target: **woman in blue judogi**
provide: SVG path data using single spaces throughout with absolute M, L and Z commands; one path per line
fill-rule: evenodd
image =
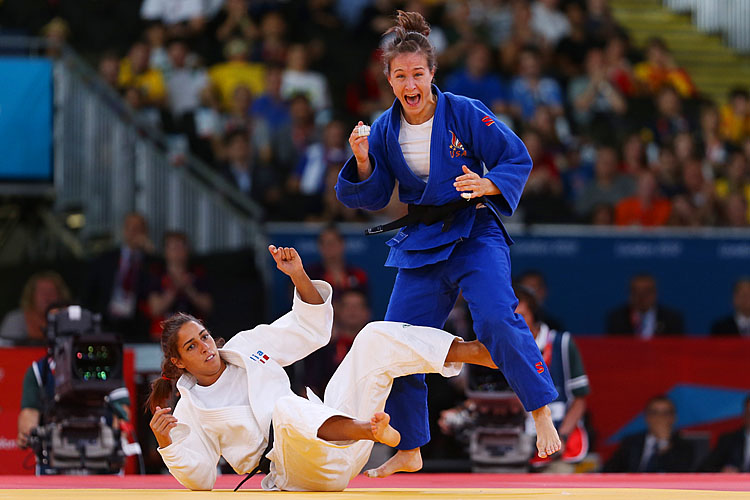
M 387 243 L 391 248 L 386 265 L 399 269 L 385 319 L 441 328 L 461 291 L 469 304 L 477 337 L 487 348 L 536 424 L 538 454 L 543 457 L 560 450 L 560 443 L 546 405 L 558 397 L 542 357 L 524 321 L 513 312 L 518 302 L 512 290 L 509 245 L 513 243 L 498 216 L 514 213 L 532 165 L 524 144 L 479 101 L 442 92 L 432 84 L 436 66 L 433 48 L 427 38 L 429 26 L 420 14 L 399 12 L 396 26 L 387 32 L 393 34 L 383 50 L 387 77 L 397 99 L 373 124 L 369 133 L 360 121 L 349 138 L 354 155 L 343 167 L 336 186 L 337 196 L 347 207 L 377 210 L 386 206 L 398 179 L 400 200 L 410 205 L 409 216 L 397 224 L 404 227 Z M 396 379 L 386 408 L 402 437 L 398 453 L 385 464 L 367 475 L 381 478 L 394 472 L 420 470 L 422 463 L 419 447 L 429 442 L 427 391 L 423 374 Z

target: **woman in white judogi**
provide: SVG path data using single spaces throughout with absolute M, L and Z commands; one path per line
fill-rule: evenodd
M 342 491 L 367 461 L 374 441 L 396 446 L 401 435 L 389 425 L 390 416 L 382 412 L 394 378 L 408 374 L 434 372 L 450 377 L 459 373 L 463 361 L 495 368 L 488 352 L 480 342 L 464 342 L 442 330 L 391 322 L 371 322 L 358 334 L 351 349 L 327 385 L 323 402 L 308 389 L 308 400 L 293 394 L 284 368 L 329 342 L 333 316 L 330 284 L 310 280 L 295 249 L 268 247 L 280 270 L 291 278 L 295 288 L 292 311 L 272 323 L 238 333 L 220 349 L 200 322 L 187 314 L 176 314 L 163 324 L 162 347 L 164 354 L 162 377 L 153 384 L 148 404 L 154 413 L 150 425 L 160 446 L 158 450 L 174 478 L 192 490 L 212 490 L 216 479 L 216 468 L 220 455 L 240 474 L 253 472 L 267 447 L 272 424 L 275 439 L 268 455 L 271 470 L 261 483 L 265 490 Z M 159 407 L 171 397 L 173 378 L 181 396 L 174 410 Z

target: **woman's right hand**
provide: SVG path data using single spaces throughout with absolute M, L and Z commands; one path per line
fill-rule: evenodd
M 164 448 L 170 445 L 172 442 L 169 432 L 178 424 L 177 418 L 170 414 L 171 408 L 161 408 L 157 406 L 149 425 L 155 436 L 160 448 Z
M 360 181 L 364 181 L 372 174 L 372 170 L 369 158 L 369 147 L 368 136 L 359 136 L 356 129 L 363 124 L 360 120 L 353 130 L 349 138 L 349 143 L 357 161 L 357 168 Z
M 358 127 L 365 124 L 361 120 L 354 128 L 349 138 L 349 143 L 359 166 L 365 163 L 369 163 L 369 147 L 368 136 L 359 136 L 357 132 Z

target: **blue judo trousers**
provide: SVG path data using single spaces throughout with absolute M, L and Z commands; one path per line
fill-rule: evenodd
M 469 306 L 477 339 L 485 345 L 492 357 L 527 410 L 534 410 L 556 399 L 557 393 L 532 335 L 522 317 L 514 313 L 518 301 L 512 289 L 509 248 L 495 217 L 488 208 L 479 208 L 469 237 L 459 242 L 447 260 L 415 269 L 399 269 L 385 319 L 419 325 L 442 328 L 461 290 Z M 395 379 L 385 410 L 391 415 L 393 424 L 403 438 L 397 448 L 406 450 L 424 446 L 430 439 L 427 400 L 427 389 L 424 373 Z

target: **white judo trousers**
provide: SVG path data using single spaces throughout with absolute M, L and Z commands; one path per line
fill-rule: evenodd
M 276 402 L 273 413 L 274 446 L 267 456 L 271 460 L 270 473 L 262 482 L 263 489 L 278 489 L 290 491 L 340 491 L 361 471 L 368 459 L 373 445 L 373 441 L 329 442 L 316 437 L 320 426 L 332 416 L 340 415 L 369 421 L 376 412 L 383 411 L 394 378 L 417 373 L 439 373 L 446 377 L 455 376 L 460 372 L 462 363 L 444 363 L 450 347 L 457 337 L 438 329 L 382 321 L 368 324 L 357 336 L 351 348 L 329 382 L 322 402 L 308 390 L 309 399 L 293 396 L 285 396 Z

